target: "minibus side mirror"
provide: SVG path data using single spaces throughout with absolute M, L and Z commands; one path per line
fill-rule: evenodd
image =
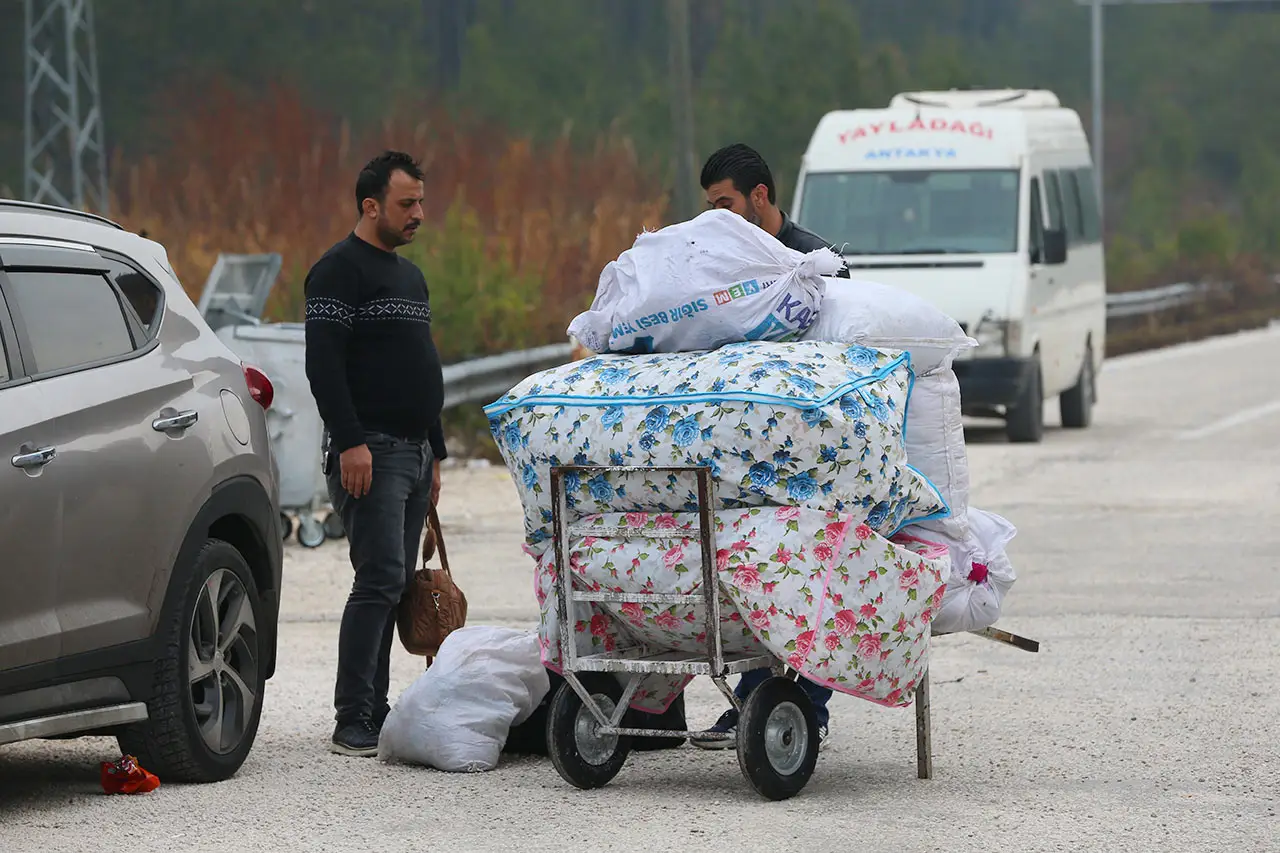
M 1044 234 L 1044 264 L 1049 265 L 1059 265 L 1065 263 L 1067 259 L 1067 237 L 1065 229 L 1045 229 Z

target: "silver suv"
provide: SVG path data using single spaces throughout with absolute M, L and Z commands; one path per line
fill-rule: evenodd
M 242 766 L 256 736 L 266 681 L 274 671 L 282 553 L 277 475 L 264 417 L 274 392 L 267 376 L 242 362 L 214 335 L 185 294 L 161 246 L 100 217 L 64 209 L 0 199 L 0 744 L 32 738 L 115 735 L 122 749 L 165 781 L 216 781 L 230 777 Z

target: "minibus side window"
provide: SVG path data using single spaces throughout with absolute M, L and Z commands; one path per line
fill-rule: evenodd
M 1064 223 L 1062 195 L 1057 171 L 1045 171 L 1044 176 L 1048 217 L 1048 228 L 1052 230 L 1060 230 L 1064 228 Z
M 1083 168 L 1075 171 L 1081 206 L 1084 241 L 1090 243 L 1099 242 L 1101 238 L 1101 230 L 1099 206 L 1095 189 L 1095 180 L 1093 168 Z
M 1063 210 L 1069 246 L 1076 246 L 1086 241 L 1077 177 L 1075 171 L 1065 170 L 1059 173 L 1059 181 L 1061 185 L 1062 193 Z
M 1033 177 L 1030 182 L 1029 225 L 1029 246 L 1031 263 L 1038 264 L 1043 262 L 1044 230 L 1040 182 L 1039 178 Z

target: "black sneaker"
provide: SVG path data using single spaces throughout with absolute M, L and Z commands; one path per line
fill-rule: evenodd
M 726 711 L 708 731 L 734 735 L 729 738 L 706 738 L 694 737 L 690 738 L 690 742 L 693 746 L 706 750 L 716 750 L 732 748 L 736 747 L 736 730 L 739 714 L 735 708 Z
M 828 735 L 829 733 L 827 724 L 823 724 L 818 727 L 819 747 L 819 751 L 824 750 L 828 744 Z
M 379 729 L 371 721 L 364 720 L 344 725 L 340 724 L 336 727 L 331 740 L 330 750 L 335 753 L 355 757 L 369 757 L 377 755 L 379 739 Z

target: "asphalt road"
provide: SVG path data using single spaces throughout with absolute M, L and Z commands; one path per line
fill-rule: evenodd
M 935 780 L 915 779 L 913 714 L 836 695 L 830 744 L 808 789 L 790 802 L 769 804 L 750 791 L 731 751 L 710 754 L 691 749 L 634 755 L 611 786 L 588 794 L 568 787 L 545 760 L 519 759 L 486 774 L 453 775 L 328 754 L 336 621 L 350 573 L 341 542 L 311 552 L 289 546 L 280 672 L 270 685 L 258 745 L 237 779 L 212 787 L 169 786 L 140 797 L 106 797 L 97 788 L 97 762 L 117 756 L 114 741 L 36 742 L 0 749 L 0 851 L 424 851 L 446 843 L 458 850 L 504 850 L 981 851 L 1280 851 L 1280 477 L 1280 329 L 1114 360 L 1101 375 L 1096 424 L 1086 432 L 1050 428 L 1041 446 L 1007 445 L 998 429 L 976 425 L 969 431 L 974 504 L 1006 516 L 1020 528 L 1010 551 L 1020 575 L 999 625 L 1043 642 L 1038 656 L 965 635 L 938 640 L 933 665 Z M 528 625 L 536 614 L 514 490 L 502 469 L 453 469 L 445 480 L 442 512 L 456 574 L 472 599 L 472 623 Z M 694 682 L 690 709 L 707 724 L 723 709 L 712 685 Z M 420 662 L 396 652 L 395 690 L 408 686 Z

